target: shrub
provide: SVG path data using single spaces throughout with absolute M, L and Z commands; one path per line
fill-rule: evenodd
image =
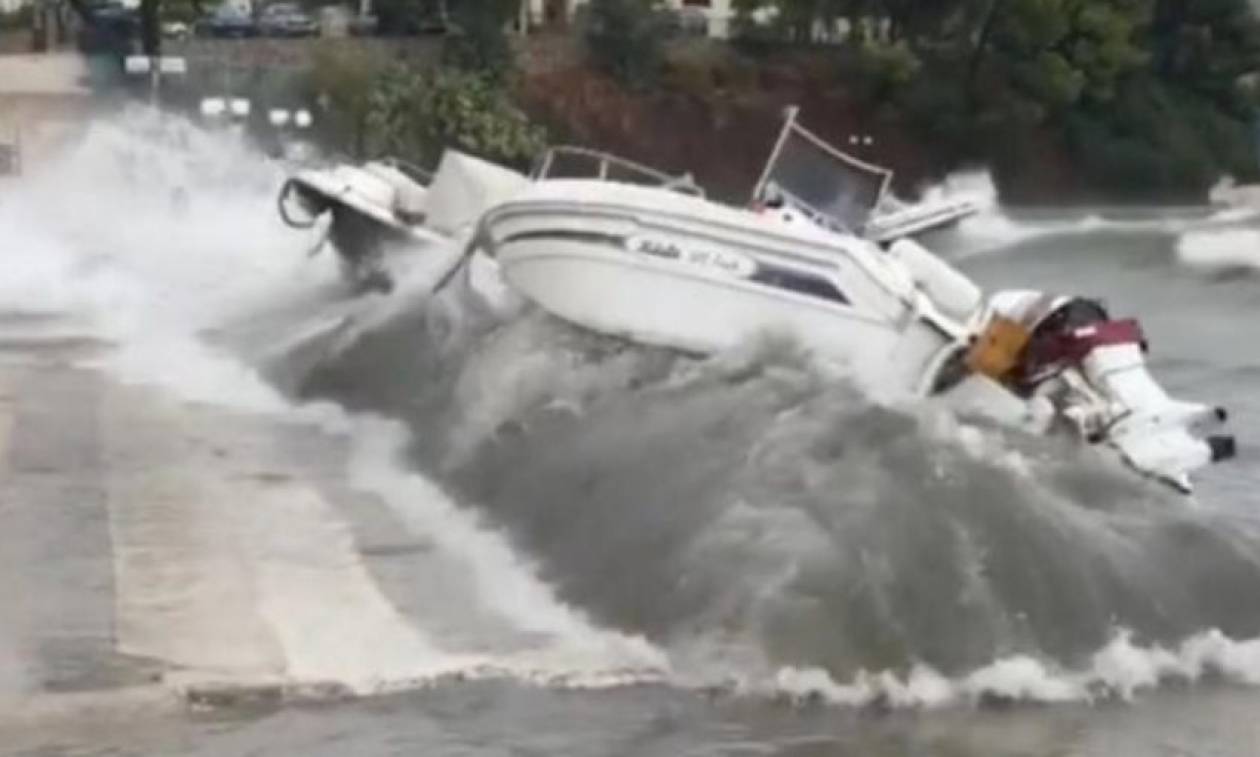
M 453 147 L 494 161 L 525 166 L 546 146 L 545 133 L 513 104 L 506 90 L 485 75 L 453 68 L 439 68 L 421 71 L 402 65 L 396 65 L 387 70 L 372 93 L 368 117 L 372 151 L 377 154 L 386 153 L 402 155 L 423 164 L 434 165 L 445 147 Z

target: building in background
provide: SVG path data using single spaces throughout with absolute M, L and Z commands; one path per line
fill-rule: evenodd
M 692 19 L 704 27 L 709 36 L 724 38 L 729 36 L 733 14 L 732 0 L 664 0 L 663 5 L 682 14 L 685 20 Z M 531 26 L 552 26 L 569 24 L 581 6 L 586 4 L 590 0 L 525 0 L 527 15 Z

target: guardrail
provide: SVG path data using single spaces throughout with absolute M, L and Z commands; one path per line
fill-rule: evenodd
M 672 176 L 666 173 L 612 154 L 592 149 L 569 146 L 557 146 L 547 151 L 531 173 L 531 177 L 536 180 L 551 178 L 593 178 L 603 181 L 623 181 L 627 183 L 656 186 L 684 194 L 703 198 L 705 194 L 690 175 Z M 578 170 L 566 170 L 570 164 L 576 166 Z

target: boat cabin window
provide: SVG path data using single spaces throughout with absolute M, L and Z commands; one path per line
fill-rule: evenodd
M 784 267 L 769 265 L 762 263 L 751 277 L 753 281 L 780 289 L 789 291 L 842 304 L 850 304 L 849 299 L 827 278 Z

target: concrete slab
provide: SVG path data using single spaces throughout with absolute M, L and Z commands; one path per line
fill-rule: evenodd
M 48 54 L 21 54 L 0 56 L 0 97 L 17 95 L 32 96 L 85 96 L 91 94 L 89 83 L 89 69 L 84 58 L 76 53 L 52 53 Z

